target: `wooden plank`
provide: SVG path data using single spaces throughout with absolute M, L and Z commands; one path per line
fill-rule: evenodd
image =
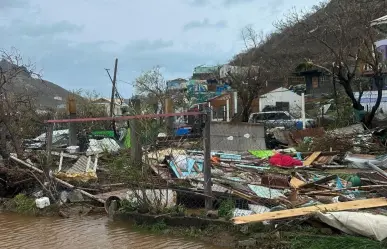
M 305 182 L 295 177 L 292 177 L 290 182 L 290 186 L 296 189 L 305 184 Z
M 307 158 L 308 159 L 304 161 L 303 166 L 309 166 L 318 158 L 321 153 L 322 152 L 315 152 Z
M 78 159 L 79 157 L 79 156 L 66 153 L 62 152 L 64 151 L 59 152 L 61 153 L 54 151 L 53 150 L 51 154 L 57 156 L 62 156 L 68 158 L 74 159 Z
M 313 206 L 293 209 L 273 212 L 270 212 L 241 217 L 236 217 L 232 219 L 235 224 L 243 224 L 247 223 L 258 222 L 288 218 L 307 215 L 320 211 L 322 212 L 341 211 L 359 209 L 373 208 L 387 206 L 387 202 L 386 198 L 373 198 L 375 199 L 360 200 L 345 202 Z

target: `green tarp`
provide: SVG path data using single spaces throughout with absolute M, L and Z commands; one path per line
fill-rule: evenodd
M 249 153 L 256 157 L 260 159 L 265 159 L 270 157 L 274 155 L 274 152 L 271 150 L 249 150 Z
M 131 135 L 130 128 L 128 128 L 127 131 L 126 135 L 124 139 L 124 144 L 125 148 L 131 148 Z
M 114 131 L 110 130 L 104 130 L 100 131 L 94 131 L 90 133 L 94 136 L 101 136 L 110 138 L 114 138 Z

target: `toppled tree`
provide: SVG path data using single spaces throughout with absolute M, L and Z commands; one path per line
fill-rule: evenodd
M 294 10 L 282 21 L 278 22 L 276 26 L 282 33 L 286 33 L 291 37 L 297 37 L 300 42 L 299 46 L 307 47 L 310 52 L 306 60 L 305 67 L 310 66 L 314 66 L 323 69 L 333 76 L 342 87 L 352 103 L 353 108 L 360 113 L 364 112 L 364 108 L 361 102 L 361 98 L 356 98 L 354 92 L 354 87 L 357 83 L 359 77 L 363 77 L 363 70 L 366 65 L 370 68 L 372 80 L 368 80 L 370 87 L 363 87 L 363 89 L 371 89 L 372 83 L 378 92 L 377 100 L 368 116 L 362 116 L 362 121 L 369 127 L 376 112 L 379 107 L 382 95 L 383 84 L 381 66 L 381 57 L 377 50 L 375 43 L 380 36 L 371 26 L 371 21 L 385 14 L 384 11 L 385 1 L 379 0 L 363 1 L 365 0 L 351 0 L 343 1 L 333 0 L 314 7 L 311 11 L 298 11 Z

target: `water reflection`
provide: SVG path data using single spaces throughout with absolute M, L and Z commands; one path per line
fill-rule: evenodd
M 74 249 L 78 248 L 85 249 L 94 249 L 98 248 L 109 249 L 133 248 L 146 249 L 183 249 L 188 248 L 192 249 L 211 248 L 215 248 L 203 243 L 190 241 L 178 238 L 141 233 L 134 231 L 126 224 L 114 222 L 109 222 L 106 217 L 88 217 L 80 218 L 62 219 L 47 217 L 39 217 L 39 218 L 7 213 L 0 213 L 0 248 L 15 249 L 52 249 L 56 248 L 67 249 Z

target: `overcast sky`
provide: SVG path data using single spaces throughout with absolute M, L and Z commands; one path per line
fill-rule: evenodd
M 123 96 L 128 97 L 132 95 L 132 86 L 124 82 L 132 83 L 141 72 L 158 65 L 163 68 L 165 79 L 187 78 L 191 75 L 194 67 L 200 65 L 214 65 L 227 63 L 243 46 L 240 35 L 241 29 L 247 25 L 252 25 L 257 30 L 268 32 L 274 29 L 272 24 L 292 8 L 309 8 L 319 0 L 158 0 L 0 0 L 0 48 L 9 50 L 13 47 L 17 48 L 24 57 L 36 63 L 37 69 L 42 70 L 44 79 L 51 81 L 69 90 L 82 88 L 96 91 L 105 96 L 109 96 L 111 85 L 104 68 L 113 69 L 115 57 L 119 58 L 118 75 L 118 89 Z

